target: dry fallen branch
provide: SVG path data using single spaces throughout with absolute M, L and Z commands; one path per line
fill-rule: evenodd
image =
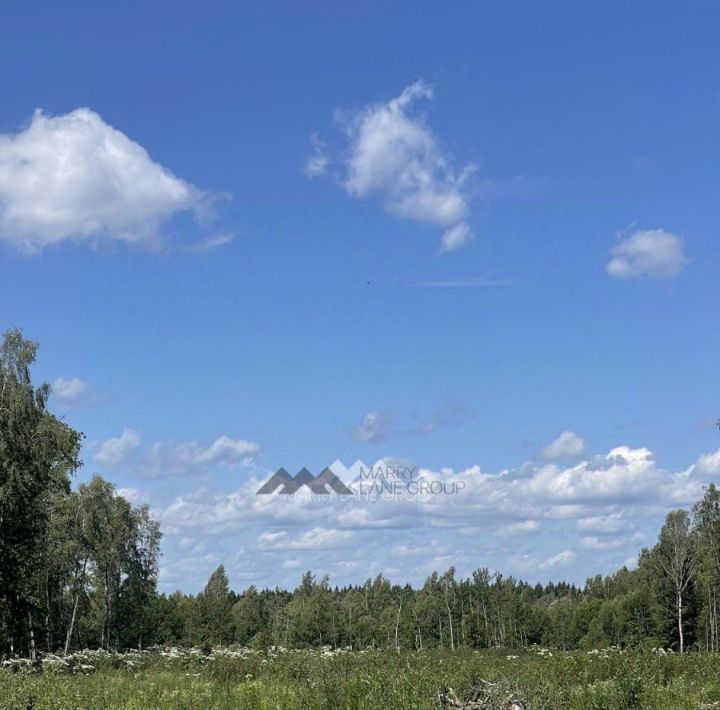
M 452 688 L 443 688 L 438 693 L 438 707 L 442 710 L 527 710 L 524 702 L 511 693 L 504 691 L 498 684 L 483 680 L 479 680 L 475 686 L 471 688 L 465 699 L 460 699 Z

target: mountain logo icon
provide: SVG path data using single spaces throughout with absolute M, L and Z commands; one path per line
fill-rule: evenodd
M 268 495 L 276 493 L 283 495 L 292 495 L 305 486 L 314 494 L 321 495 L 328 495 L 332 492 L 339 495 L 353 495 L 353 491 L 344 484 L 330 468 L 326 468 L 316 477 L 306 467 L 293 476 L 281 467 L 257 490 L 256 495 Z

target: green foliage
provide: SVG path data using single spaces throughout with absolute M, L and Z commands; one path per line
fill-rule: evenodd
M 0 352 L 0 613 L 0 644 L 6 648 L 22 641 L 26 629 L 39 614 L 42 602 L 40 583 L 41 573 L 47 560 L 47 544 L 51 534 L 50 518 L 58 499 L 69 492 L 69 476 L 79 465 L 80 434 L 49 413 L 46 408 L 50 388 L 46 384 L 34 389 L 29 371 L 36 357 L 37 344 L 24 338 L 19 330 L 12 330 L 5 333 Z
M 229 590 L 229 582 L 224 568 L 221 564 L 211 575 L 205 588 L 195 601 L 195 636 L 200 638 L 201 642 L 210 646 L 223 645 L 229 643 L 232 639 L 232 603 Z
M 512 656 L 493 651 L 440 651 L 406 652 L 254 651 L 246 649 L 217 649 L 205 655 L 198 649 L 170 649 L 139 653 L 82 652 L 65 659 L 49 659 L 39 672 L 31 667 L 0 670 L 0 701 L 4 710 L 26 709 L 32 696 L 34 710 L 56 709 L 115 708 L 200 708 L 310 710 L 375 710 L 379 708 L 438 710 L 440 692 L 464 702 L 480 688 L 489 708 L 508 708 L 508 697 L 522 701 L 526 710 L 676 710 L 680 708 L 714 708 L 720 700 L 720 671 L 715 654 L 701 653 L 689 655 L 618 651 L 609 649 L 586 652 L 550 653 L 545 649 L 535 648 Z
M 149 610 L 155 597 L 160 531 L 146 507 L 134 508 L 118 494 L 113 486 L 98 476 L 71 492 L 70 477 L 80 464 L 79 453 L 82 435 L 47 411 L 49 385 L 33 386 L 30 372 L 37 353 L 37 344 L 24 338 L 18 329 L 6 332 L 0 351 L 0 654 L 24 654 L 34 657 L 38 650 L 69 650 L 74 643 L 108 648 L 142 644 L 142 639 L 152 633 Z

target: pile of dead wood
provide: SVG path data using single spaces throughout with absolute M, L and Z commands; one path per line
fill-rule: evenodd
M 443 710 L 528 710 L 526 705 L 514 692 L 508 692 L 495 683 L 483 680 L 479 680 L 461 700 L 452 688 L 443 688 L 438 693 L 438 709 Z

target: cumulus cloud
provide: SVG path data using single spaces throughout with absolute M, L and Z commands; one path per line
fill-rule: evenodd
M 421 584 L 432 569 L 455 565 L 461 575 L 483 566 L 536 580 L 564 577 L 580 583 L 590 574 L 615 571 L 655 537 L 668 510 L 689 506 L 702 496 L 714 460 L 720 460 L 720 452 L 699 457 L 694 464 L 675 473 L 661 468 L 649 449 L 618 446 L 605 453 L 573 462 L 532 462 L 490 473 L 476 465 L 464 469 L 416 467 L 413 478 L 418 494 L 374 498 L 361 495 L 361 485 L 368 486 L 353 475 L 343 477 L 356 496 L 257 496 L 256 491 L 273 472 L 250 474 L 236 490 L 225 492 L 204 489 L 177 497 L 157 511 L 165 533 L 195 539 L 205 535 L 228 542 L 228 554 L 242 546 L 252 551 L 248 562 L 258 561 L 258 577 L 264 584 L 278 584 L 285 558 L 300 559 L 300 555 L 282 553 L 289 550 L 317 550 L 306 563 L 316 572 L 323 570 L 341 583 L 362 581 L 372 570 L 385 571 L 397 567 L 397 581 Z M 352 544 L 353 569 L 340 564 L 334 549 Z M 393 459 L 380 459 L 377 464 L 399 463 Z M 434 495 L 430 489 L 446 491 Z
M 56 402 L 61 406 L 72 407 L 89 405 L 95 403 L 98 399 L 98 395 L 88 383 L 80 378 L 75 377 L 71 378 L 67 378 L 58 377 L 52 383 L 52 394 Z
M 455 169 L 449 156 L 442 148 L 435 134 L 413 110 L 415 102 L 420 99 L 433 99 L 432 89 L 423 81 L 416 81 L 405 89 L 400 95 L 386 102 L 369 104 L 357 111 L 338 111 L 338 120 L 346 134 L 348 144 L 343 161 L 342 185 L 351 196 L 361 199 L 373 196 L 380 198 L 386 211 L 395 217 L 434 224 L 444 228 L 440 251 L 454 251 L 467 245 L 472 240 L 472 232 L 467 222 L 469 207 L 464 187 L 473 166 Z M 306 166 L 306 173 L 311 177 L 325 173 L 330 160 L 326 146 L 314 139 L 314 152 Z
M 554 464 L 546 465 L 537 470 L 528 483 L 529 492 L 560 502 L 571 503 L 581 503 L 587 500 L 591 501 L 639 498 L 649 494 L 652 487 L 666 485 L 669 481 L 665 473 L 657 467 L 652 452 L 644 448 L 637 449 L 621 446 L 612 450 L 600 460 L 583 461 L 573 467 L 561 468 Z
M 690 474 L 696 474 L 707 478 L 714 477 L 712 478 L 720 477 L 720 450 L 713 453 L 702 455 L 689 471 Z
M 152 160 L 145 148 L 105 122 L 98 114 L 87 108 L 80 108 L 65 115 L 50 117 L 37 110 L 28 126 L 17 133 L 0 135 L 0 239 L 26 253 L 36 253 L 48 246 L 67 241 L 94 244 L 109 241 L 118 241 L 149 246 L 159 243 L 161 225 L 172 216 L 185 211 L 201 211 L 208 198 L 201 191 Z
M 683 240 L 678 236 L 661 229 L 638 231 L 623 240 L 612 249 L 612 258 L 605 267 L 611 276 L 624 279 L 643 278 L 672 278 L 679 274 L 687 262 L 683 249 Z
M 585 441 L 572 431 L 563 431 L 559 437 L 543 449 L 543 456 L 547 459 L 553 460 L 557 459 L 570 458 L 582 456 L 585 451 Z
M 145 448 L 141 447 L 141 439 L 138 431 L 126 428 L 119 437 L 109 439 L 95 444 L 95 460 L 111 467 L 122 467 L 133 473 L 146 476 L 179 475 L 201 473 L 218 466 L 250 465 L 260 451 L 260 445 L 243 439 L 233 439 L 224 435 L 217 438 L 211 444 L 204 446 L 195 441 L 169 442 L 157 441 Z
M 125 428 L 119 437 L 110 438 L 100 443 L 97 451 L 94 457 L 96 461 L 110 466 L 119 465 L 127 461 L 130 456 L 140 446 L 140 436 L 138 432 L 130 428 Z
M 284 523 L 294 525 L 333 520 L 338 528 L 416 527 L 428 524 L 480 530 L 480 526 L 489 531 L 530 532 L 540 531 L 540 520 L 555 521 L 575 520 L 582 535 L 610 533 L 622 527 L 622 510 L 640 509 L 650 512 L 689 504 L 701 496 L 706 479 L 689 470 L 671 474 L 659 468 L 649 450 L 617 447 L 604 456 L 566 467 L 550 464 L 486 474 L 478 465 L 462 470 L 417 468 L 414 475 L 418 489 L 429 490 L 432 486 L 462 484 L 456 495 L 425 494 L 407 497 L 371 500 L 359 496 L 337 500 L 337 505 L 327 506 L 327 500 L 296 495 L 278 505 L 274 496 L 255 496 L 262 481 L 253 479 L 236 492 L 224 494 L 179 497 L 167 510 L 168 522 L 183 527 L 242 524 L 250 521 L 271 520 L 277 525 Z M 362 484 L 354 480 L 346 483 L 358 493 Z

